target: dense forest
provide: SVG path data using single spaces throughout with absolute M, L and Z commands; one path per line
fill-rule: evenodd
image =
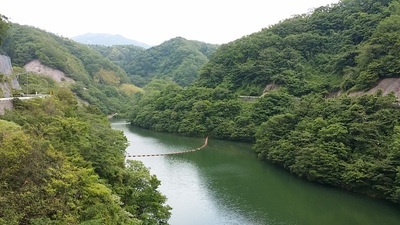
M 202 70 L 197 86 L 201 86 L 213 88 L 218 86 L 239 92 L 244 95 L 260 95 L 267 84 L 272 83 L 279 85 L 286 89 L 286 92 L 295 96 L 300 96 L 310 93 L 318 93 L 340 91 L 349 91 L 366 89 L 374 85 L 378 79 L 398 76 L 399 70 L 399 64 L 395 62 L 399 55 L 398 29 L 400 24 L 399 16 L 399 6 L 397 1 L 387 0 L 374 1 L 370 0 L 343 0 L 339 3 L 314 9 L 312 13 L 295 16 L 263 30 L 220 47 L 212 57 L 210 61 Z
M 37 98 L 27 101 L 22 101 L 17 98 L 13 100 L 14 109 L 0 116 L 0 224 L 138 224 L 168 224 L 171 208 L 165 203 L 167 198 L 158 191 L 160 182 L 140 161 L 125 161 L 125 150 L 128 144 L 123 132 L 112 129 L 109 122 L 102 111 L 94 104 L 78 104 L 79 99 L 68 86 L 64 86 L 45 76 L 31 73 L 29 77 L 30 88 L 40 91 L 52 91 L 52 95 L 45 98 Z M 28 61 L 32 59 L 51 57 L 56 61 L 65 56 L 64 60 L 77 60 L 69 65 L 60 62 L 60 66 L 70 65 L 73 71 L 83 65 L 70 53 L 67 46 L 51 43 L 60 37 L 50 36 L 46 46 L 62 48 L 65 55 L 53 55 L 61 52 L 52 52 L 47 55 L 42 52 L 47 50 L 41 41 L 29 40 L 25 45 L 32 45 L 32 55 L 24 55 Z M 13 29 L 32 29 L 9 23 L 7 17 L 0 15 L 0 42 L 17 43 L 17 40 L 2 39 L 10 32 L 20 33 Z M 83 69 L 74 79 L 90 86 L 90 73 L 85 73 Z M 36 29 L 21 31 L 26 38 L 36 34 Z M 27 76 L 21 76 L 19 80 L 22 86 L 27 82 Z M 23 72 L 24 68 L 14 67 L 14 73 Z M 121 80 L 125 76 L 123 70 L 117 68 L 121 73 Z M 35 51 L 35 44 L 44 47 Z M 17 52 L 14 58 L 18 60 L 21 52 Z M 86 61 L 98 60 L 83 57 Z M 20 45 L 17 50 L 26 51 Z M 84 50 L 90 53 L 97 57 L 91 50 Z M 109 63 L 110 69 L 117 66 Z M 8 48 L 13 53 L 16 48 Z
M 14 71 L 19 73 L 23 72 L 23 66 L 33 60 L 37 59 L 43 64 L 49 67 L 60 70 L 75 81 L 70 87 L 79 98 L 99 108 L 103 113 L 108 114 L 116 112 L 124 113 L 128 111 L 127 106 L 130 100 L 129 96 L 139 90 L 135 85 L 131 83 L 129 78 L 123 69 L 103 56 L 98 52 L 88 46 L 76 42 L 41 30 L 37 28 L 15 24 L 11 24 L 1 46 L 2 52 L 10 57 L 14 66 L 19 67 Z M 35 83 L 35 80 L 43 79 L 33 75 L 28 77 L 30 83 Z M 21 76 L 22 80 L 26 78 Z
M 354 96 L 355 92 L 369 90 L 384 78 L 400 78 L 400 0 L 341 0 L 336 4 L 320 7 L 306 14 L 296 15 L 255 33 L 219 46 L 188 40 L 178 37 L 148 49 L 142 49 L 132 46 L 87 46 L 31 27 L 7 23 L 7 17 L 0 17 L 0 31 L 1 51 L 11 57 L 15 73 L 24 72 L 23 65 L 38 58 L 43 64 L 62 71 L 77 82 L 65 87 L 37 74 L 19 78 L 22 85 L 29 83 L 37 90 L 56 90 L 53 97 L 24 102 L 14 100 L 15 111 L 0 117 L 0 153 L 4 163 L 0 165 L 0 223 L 45 224 L 166 224 L 170 214 L 165 197 L 156 190 L 160 182 L 140 163 L 135 161 L 124 162 L 124 151 L 127 143 L 122 133 L 111 129 L 104 115 L 114 112 L 123 113 L 132 125 L 154 130 L 190 136 L 200 136 L 252 143 L 255 154 L 262 160 L 276 164 L 302 178 L 400 204 L 400 108 L 397 93 L 385 95 L 380 90 L 373 94 Z M 80 100 L 87 101 L 89 105 L 81 104 Z
M 352 98 L 347 95 L 357 91 L 367 90 L 377 84 L 380 79 L 391 77 L 400 77 L 400 2 L 391 0 L 343 0 L 336 4 L 317 8 L 307 14 L 297 15 L 257 32 L 219 47 L 201 70 L 199 79 L 189 87 L 154 80 L 144 87 L 146 94 L 138 96 L 130 117 L 133 125 L 155 130 L 194 136 L 206 136 L 254 143 L 254 149 L 260 158 L 277 164 L 306 179 L 400 203 L 400 151 L 397 145 L 399 141 L 399 110 L 396 95 L 383 96 L 382 92 Z M 240 99 L 239 95 L 252 95 L 259 98 Z
M 181 37 L 177 37 L 170 40 L 166 41 L 159 45 L 145 50 L 142 54 L 138 54 L 130 63 L 126 70 L 127 73 L 137 85 L 142 87 L 147 84 L 153 79 L 165 79 L 173 81 L 182 86 L 188 86 L 194 82 L 199 76 L 199 70 L 209 59 L 212 53 L 214 53 L 218 46 L 197 41 L 187 40 Z
M 166 224 L 170 214 L 170 207 L 165 205 L 166 197 L 157 191 L 160 182 L 139 161 L 129 161 L 125 163 L 125 149 L 127 145 L 127 141 L 122 132 L 112 129 L 107 119 L 96 106 L 79 107 L 73 93 L 67 88 L 61 88 L 51 97 L 42 99 L 38 98 L 28 101 L 14 100 L 14 110 L 0 117 L 0 154 L 2 161 L 0 165 L 0 224 Z
M 58 69 L 76 81 L 70 88 L 81 100 L 98 107 L 104 114 L 118 113 L 124 115 L 129 111 L 129 106 L 133 104 L 130 96 L 138 92 L 143 92 L 142 87 L 155 78 L 173 81 L 183 86 L 187 86 L 193 83 L 199 76 L 199 70 L 208 60 L 211 54 L 216 50 L 218 46 L 201 42 L 186 40 L 182 38 L 175 38 L 149 49 L 145 49 L 131 45 L 116 45 L 112 46 L 86 45 L 78 43 L 67 38 L 61 37 L 37 28 L 15 24 L 11 24 L 0 50 L 4 54 L 10 57 L 13 65 L 21 68 L 31 61 L 37 59 L 43 64 L 51 68 Z M 29 76 L 28 79 L 32 78 L 34 84 L 38 76 Z M 17 68 L 18 73 L 25 72 Z
M 108 59 L 112 62 L 121 67 L 124 71 L 128 70 L 129 66 L 135 58 L 137 56 L 140 54 L 144 53 L 145 49 L 137 46 L 131 45 L 115 45 L 111 46 L 97 45 L 88 45 L 92 48 L 97 51 L 104 57 Z M 131 82 L 135 82 L 134 78 Z

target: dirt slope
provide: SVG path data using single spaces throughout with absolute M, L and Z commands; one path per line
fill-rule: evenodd
M 24 66 L 24 69 L 25 67 L 26 71 L 33 72 L 45 75 L 50 77 L 57 82 L 61 82 L 63 81 L 72 83 L 76 82 L 74 80 L 68 77 L 66 77 L 65 73 L 59 70 L 51 68 L 42 64 L 39 60 L 33 60 Z
M 378 85 L 367 91 L 361 92 L 355 92 L 348 94 L 351 96 L 358 96 L 364 94 L 372 94 L 376 92 L 380 89 L 382 90 L 384 95 L 386 95 L 393 91 L 399 100 L 400 98 L 400 78 L 387 78 L 382 80 L 377 84 Z

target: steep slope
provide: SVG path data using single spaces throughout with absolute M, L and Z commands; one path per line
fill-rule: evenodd
M 103 57 L 97 52 L 87 46 L 53 34 L 40 30 L 40 29 L 27 26 L 22 26 L 17 24 L 13 24 L 2 44 L 2 48 L 10 57 L 13 63 L 14 64 L 21 67 L 33 60 L 37 59 L 47 66 L 63 71 L 68 76 L 77 81 L 81 81 L 85 83 L 91 80 L 97 72 L 102 68 L 106 70 L 115 71 L 115 75 L 119 77 L 121 80 L 126 81 L 127 77 L 123 70 Z
M 41 63 L 39 60 L 33 60 L 25 65 L 24 68 L 27 72 L 32 72 L 45 75 L 57 82 L 63 82 L 63 81 L 72 83 L 76 82 L 74 80 L 65 76 L 65 75 L 66 74 L 59 70 L 53 69 L 42 64 Z
M 143 164 L 137 161 L 126 162 L 125 151 L 128 144 L 122 132 L 111 128 L 107 118 L 94 106 L 79 106 L 73 93 L 67 87 L 56 87 L 52 97 L 34 98 L 26 101 L 16 98 L 6 103 L 14 111 L 0 112 L 0 224 L 167 224 L 171 208 L 166 203 L 166 197 L 157 190 L 160 183 Z M 11 66 L 10 57 L 0 55 L 0 70 L 1 80 L 5 79 L 7 83 L 16 81 L 16 75 L 21 75 L 22 70 L 26 76 L 20 76 L 18 81 L 24 81 L 31 83 L 32 74 L 36 79 L 38 74 L 27 73 L 21 68 Z M 45 66 L 39 65 L 40 72 L 49 73 L 64 73 Z M 27 44 L 13 40 L 18 45 L 34 45 L 41 42 L 32 37 Z M 3 40 L 4 17 L 0 15 L 0 44 Z M 42 49 L 37 49 L 35 54 L 43 54 Z M 16 54 L 27 54 L 21 50 Z M 40 60 L 33 60 L 35 66 Z M 51 39 L 46 39 L 51 46 Z M 4 108 L 4 101 L 0 102 Z
M 199 70 L 208 60 L 211 54 L 217 49 L 217 45 L 208 44 L 196 41 L 187 40 L 181 37 L 177 37 L 167 41 L 157 46 L 151 48 L 136 56 L 128 67 L 126 71 L 129 75 L 135 84 L 144 85 L 148 83 L 154 78 L 171 80 L 182 86 L 189 86 L 194 80 L 198 78 Z
M 81 98 L 86 101 L 97 106 L 105 113 L 120 112 L 125 110 L 128 102 L 128 96 L 118 88 L 122 85 L 131 83 L 125 71 L 88 46 L 76 42 L 44 31 L 39 29 L 27 26 L 22 26 L 18 24 L 12 24 L 7 36 L 4 40 L 1 48 L 10 57 L 13 64 L 17 66 L 22 67 L 35 60 L 50 68 L 58 70 L 65 74 L 66 77 L 75 81 L 75 84 L 71 86 L 72 90 Z
M 0 97 L 11 97 L 13 93 L 13 89 L 20 89 L 20 86 L 16 77 L 11 76 L 13 71 L 12 70 L 11 61 L 9 57 L 2 55 L 0 55 Z
M 147 44 L 134 40 L 126 38 L 121 35 L 114 35 L 103 33 L 86 33 L 88 34 L 84 34 L 73 37 L 71 39 L 83 44 L 92 45 L 101 45 L 105 46 L 122 45 L 132 45 L 137 46 L 143 48 L 150 48 L 151 46 Z
M 381 85 L 389 88 L 386 82 L 390 81 L 392 90 L 399 90 L 394 80 L 400 78 L 400 0 L 343 0 L 337 4 L 316 9 L 312 13 L 295 16 L 263 30 L 219 47 L 202 70 L 200 77 L 192 86 L 185 88 L 166 83 L 152 82 L 146 87 L 146 94 L 139 98 L 132 111 L 130 121 L 135 125 L 154 130 L 171 132 L 194 136 L 201 136 L 251 142 L 259 158 L 279 165 L 300 177 L 316 182 L 400 203 L 400 114 L 398 100 L 395 95 L 379 91 L 372 95 L 350 96 L 345 94 L 371 89 L 382 79 Z M 240 100 L 238 95 L 261 95 L 267 87 L 279 87 L 250 102 Z M 329 98 L 333 93 L 343 93 L 335 98 Z
M 0 153 L 2 162 L 0 166 L 0 224 L 129 224 L 133 225 L 144 224 L 165 224 L 170 215 L 170 207 L 165 204 L 166 198 L 157 190 L 160 183 L 140 161 L 125 162 L 125 149 L 128 144 L 126 139 L 122 132 L 112 129 L 107 119 L 92 106 L 78 106 L 75 96 L 67 88 L 59 88 L 52 97 L 44 98 L 36 98 L 29 101 L 13 100 L 15 110 L 0 117 Z
M 370 89 L 365 91 L 357 91 L 349 93 L 350 96 L 356 96 L 368 94 L 372 94 L 376 93 L 380 90 L 381 90 L 383 95 L 387 95 L 393 92 L 397 99 L 400 99 L 400 78 L 387 78 L 380 80 L 377 85 Z
M 245 95 L 260 95 L 267 84 L 274 83 L 286 88 L 289 93 L 299 96 L 313 92 L 332 92 L 340 90 L 358 90 L 372 87 L 379 78 L 400 76 L 399 67 L 393 63 L 399 55 L 398 31 L 400 26 L 397 1 L 383 0 L 378 1 L 366 0 L 343 0 L 336 4 L 315 9 L 312 13 L 295 16 L 263 30 L 222 46 L 215 53 L 202 71 L 197 85 L 213 88 L 217 86 L 225 87 Z M 389 2 L 393 2 L 390 7 Z
M 88 45 L 92 48 L 97 51 L 103 56 L 108 59 L 112 62 L 119 66 L 126 71 L 129 69 L 129 65 L 131 64 L 135 57 L 143 53 L 145 50 L 144 48 L 133 45 L 115 45 L 111 46 L 93 45 Z

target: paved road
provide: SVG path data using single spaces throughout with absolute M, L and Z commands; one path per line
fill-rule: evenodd
M 43 94 L 38 94 L 36 95 L 32 95 L 21 97 L 16 97 L 4 98 L 0 98 L 0 101 L 7 101 L 11 100 L 15 98 L 17 98 L 21 100 L 26 100 L 34 98 L 43 98 L 51 95 Z

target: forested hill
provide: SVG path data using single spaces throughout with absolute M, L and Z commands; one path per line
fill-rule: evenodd
M 79 92 L 72 93 L 69 85 L 73 82 L 61 82 L 57 85 L 55 80 L 40 74 L 23 72 L 24 76 L 17 76 L 24 68 L 13 67 L 15 73 L 11 74 L 11 67 L 4 71 L 8 76 L 2 76 L 2 81 L 11 82 L 9 74 L 23 83 L 23 78 L 29 79 L 30 88 L 53 88 L 50 96 L 23 101 L 18 98 L 13 99 L 13 109 L 0 116 L 0 224 L 23 224 L 32 225 L 37 224 L 103 224 L 107 225 L 120 224 L 132 225 L 155 224 L 168 224 L 171 208 L 166 203 L 166 197 L 158 191 L 160 182 L 141 162 L 126 160 L 125 151 L 128 144 L 123 132 L 112 129 L 108 120 L 96 105 L 111 108 L 129 98 L 117 89 L 117 83 L 126 80 L 126 74 L 117 66 L 106 60 L 98 53 L 90 48 L 34 28 L 10 24 L 6 16 L 0 15 L 0 44 L 4 42 L 4 48 L 20 66 L 33 59 L 42 61 L 48 65 L 63 71 L 76 81 L 75 84 L 86 87 L 85 93 L 99 102 L 90 105 L 80 104 L 76 96 Z M 10 35 L 4 41 L 8 30 Z M 75 89 L 80 86 L 71 86 Z
M 115 45 L 111 46 L 95 45 L 88 45 L 92 48 L 97 51 L 103 56 L 122 68 L 125 71 L 127 71 L 134 58 L 141 54 L 143 54 L 145 50 L 144 48 L 133 45 Z M 132 81 L 135 83 L 135 80 Z
M 106 70 L 113 71 L 118 78 L 124 82 L 128 80 L 126 73 L 120 68 L 103 57 L 99 53 L 84 45 L 63 37 L 58 36 L 33 27 L 16 24 L 12 24 L 3 43 L 2 48 L 11 59 L 13 64 L 21 67 L 33 60 L 37 59 L 47 66 L 63 71 L 70 77 L 77 81 L 81 81 L 85 84 L 89 84 L 96 73 L 102 68 Z
M 208 60 L 212 53 L 214 53 L 218 46 L 201 42 L 188 40 L 178 37 L 167 41 L 157 46 L 148 49 L 134 58 L 126 71 L 135 83 L 142 86 L 150 82 L 154 78 L 171 80 L 182 86 L 189 86 L 194 80 L 198 78 L 200 69 Z
M 173 81 L 183 86 L 190 85 L 198 76 L 200 68 L 205 64 L 212 53 L 217 49 L 216 45 L 176 38 L 169 40 L 158 46 L 146 50 L 132 45 L 116 45 L 111 47 L 95 45 L 84 45 L 71 40 L 33 27 L 16 24 L 11 24 L 0 50 L 10 57 L 13 64 L 21 68 L 33 60 L 38 60 L 44 65 L 61 71 L 68 77 L 76 81 L 70 88 L 83 100 L 98 107 L 103 113 L 108 114 L 116 112 L 122 113 L 127 112 L 131 100 L 130 95 L 142 90 L 135 85 L 144 86 L 154 78 L 159 78 Z M 39 80 L 30 75 L 28 79 L 35 79 L 25 83 L 34 83 Z M 24 71 L 20 69 L 16 69 L 20 73 Z M 50 87 L 45 80 L 44 85 Z
M 151 82 L 147 91 L 134 106 L 130 118 L 131 124 L 150 129 L 190 135 L 251 142 L 260 159 L 275 163 L 295 174 L 309 180 L 400 203 L 400 129 L 398 100 L 394 94 L 384 95 L 380 90 L 372 95 L 349 97 L 346 92 L 367 89 L 375 84 L 379 79 L 389 77 L 400 77 L 400 0 L 342 0 L 337 4 L 315 9 L 312 13 L 295 16 L 263 30 L 219 47 L 202 69 L 199 78 L 194 85 L 185 88 L 165 83 Z M 238 95 L 261 95 L 267 85 L 273 88 L 252 102 L 239 100 Z M 329 98 L 333 92 L 342 93 L 334 98 Z
M 128 143 L 122 132 L 112 129 L 107 119 L 94 106 L 78 106 L 75 96 L 66 88 L 59 88 L 52 97 L 43 98 L 36 98 L 29 101 L 14 100 L 14 110 L 0 117 L 0 224 L 127 224 L 131 225 L 148 224 L 167 224 L 171 208 L 165 204 L 167 198 L 157 190 L 160 182 L 156 177 L 151 175 L 146 167 L 139 161 L 126 161 L 124 153 Z
M 400 66 L 397 59 L 400 55 L 399 35 L 400 18 L 398 1 L 386 0 L 343 0 L 339 3 L 314 9 L 311 13 L 294 16 L 268 28 L 220 47 L 212 57 L 201 73 L 197 85 L 212 88 L 219 86 L 228 88 L 244 95 L 260 95 L 267 84 L 273 83 L 287 89 L 288 93 L 298 96 L 315 92 L 334 92 L 339 90 L 348 91 L 367 89 L 374 85 L 379 79 L 387 77 L 398 77 L 400 73 Z
M 123 69 L 103 56 L 98 52 L 86 45 L 82 44 L 76 42 L 33 27 L 16 24 L 12 24 L 7 33 L 1 46 L 2 51 L 11 58 L 13 65 L 22 67 L 33 60 L 38 60 L 43 64 L 51 68 L 60 70 L 65 73 L 67 77 L 74 79 L 76 82 L 70 87 L 81 99 L 100 108 L 102 112 L 106 114 L 116 112 L 126 111 L 127 102 L 129 102 L 128 92 L 123 91 L 129 87 L 135 88 L 131 83 L 129 78 Z

